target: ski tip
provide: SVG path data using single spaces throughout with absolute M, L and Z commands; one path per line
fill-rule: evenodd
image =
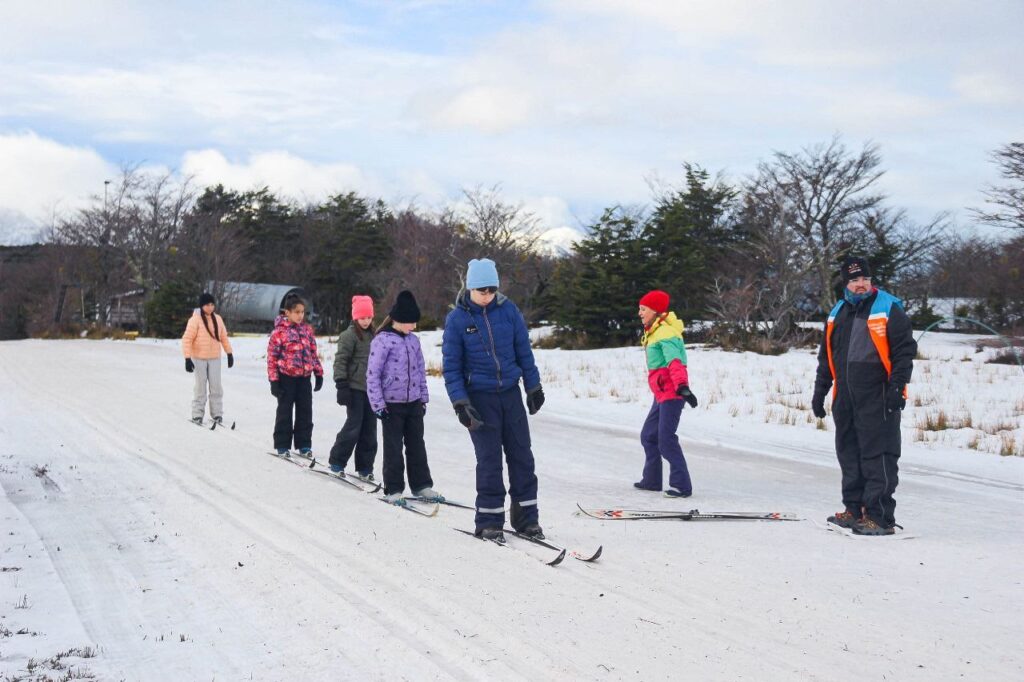
M 553 560 L 551 562 L 547 562 L 547 565 L 552 566 L 556 566 L 560 564 L 564 559 L 566 555 L 567 551 L 566 549 L 562 549 L 558 556 Z
M 573 552 L 572 555 L 575 559 L 585 562 L 595 562 L 601 557 L 603 550 L 603 546 L 599 546 L 595 553 L 589 557 L 585 557 L 578 552 Z

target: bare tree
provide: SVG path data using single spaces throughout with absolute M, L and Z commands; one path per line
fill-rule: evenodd
M 988 203 L 994 206 L 994 210 L 987 211 L 978 209 L 973 210 L 979 221 L 986 224 L 1002 227 L 1024 229 L 1024 142 L 1012 142 L 992 153 L 992 158 L 999 168 L 1000 175 L 1010 183 L 1002 186 L 990 185 L 984 192 Z
M 850 233 L 859 227 L 862 216 L 880 205 L 884 195 L 870 191 L 883 173 L 879 168 L 881 161 L 877 146 L 868 143 L 858 154 L 850 154 L 837 136 L 828 143 L 809 147 L 796 154 L 776 152 L 771 161 L 759 163 L 757 175 L 747 185 L 747 195 L 761 214 L 777 220 L 794 232 L 799 256 L 812 266 L 816 281 L 816 291 L 821 307 L 828 310 L 834 303 L 833 270 L 843 254 L 842 245 L 855 242 Z
M 102 198 L 94 196 L 91 205 L 58 222 L 54 230 L 55 242 L 84 248 L 93 260 L 92 294 L 102 310 L 104 301 L 118 288 L 127 284 L 133 284 L 146 290 L 150 296 L 167 270 L 172 253 L 172 243 L 181 231 L 185 214 L 194 197 L 188 180 L 178 181 L 172 174 L 148 175 L 134 167 L 126 167 L 114 185 L 113 193 Z

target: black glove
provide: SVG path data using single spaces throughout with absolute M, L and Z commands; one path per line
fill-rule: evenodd
M 227 364 L 228 368 L 232 368 L 234 363 L 233 353 L 228 353 L 227 356 Z
M 387 420 L 390 415 L 388 409 L 385 407 L 375 411 L 374 413 L 377 418 L 382 422 Z
M 271 393 L 275 398 L 280 397 L 281 393 L 280 381 L 270 381 L 270 387 Z
M 191 374 L 194 370 L 194 364 L 191 358 L 185 358 L 185 371 Z
M 348 382 L 339 380 L 335 382 L 337 393 L 337 403 L 342 406 L 348 406 L 351 401 L 351 391 Z
M 815 393 L 812 399 L 811 408 L 814 416 L 819 419 L 824 419 L 827 415 L 824 405 L 825 394 L 821 394 Z
M 690 404 L 691 408 L 696 408 L 698 405 L 697 397 L 693 394 L 687 385 L 682 384 L 677 387 L 676 394 L 683 398 L 686 404 Z
M 323 375 L 315 375 L 314 387 L 313 392 L 320 391 L 323 385 Z
M 481 415 L 471 404 L 467 399 L 462 399 L 454 402 L 453 406 L 462 425 L 471 431 L 475 431 L 484 426 Z
M 898 410 L 903 410 L 906 406 L 906 400 L 903 395 L 904 386 L 897 385 L 890 383 L 887 387 L 885 395 L 885 406 L 887 413 L 892 413 Z
M 527 392 L 526 400 L 528 409 L 530 415 L 534 415 L 538 412 L 545 401 L 545 397 L 542 387 L 538 386 L 537 388 Z

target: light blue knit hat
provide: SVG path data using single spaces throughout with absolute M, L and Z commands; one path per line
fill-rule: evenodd
M 487 258 L 481 259 L 473 259 L 469 261 L 467 274 L 466 285 L 467 289 L 474 289 L 492 286 L 495 287 L 499 286 L 499 280 L 497 270 L 494 261 Z

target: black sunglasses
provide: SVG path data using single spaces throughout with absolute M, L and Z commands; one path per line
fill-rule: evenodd
M 489 286 L 487 287 L 483 287 L 475 288 L 475 292 L 476 291 L 480 293 L 494 294 L 498 291 L 498 287 L 494 286 Z

